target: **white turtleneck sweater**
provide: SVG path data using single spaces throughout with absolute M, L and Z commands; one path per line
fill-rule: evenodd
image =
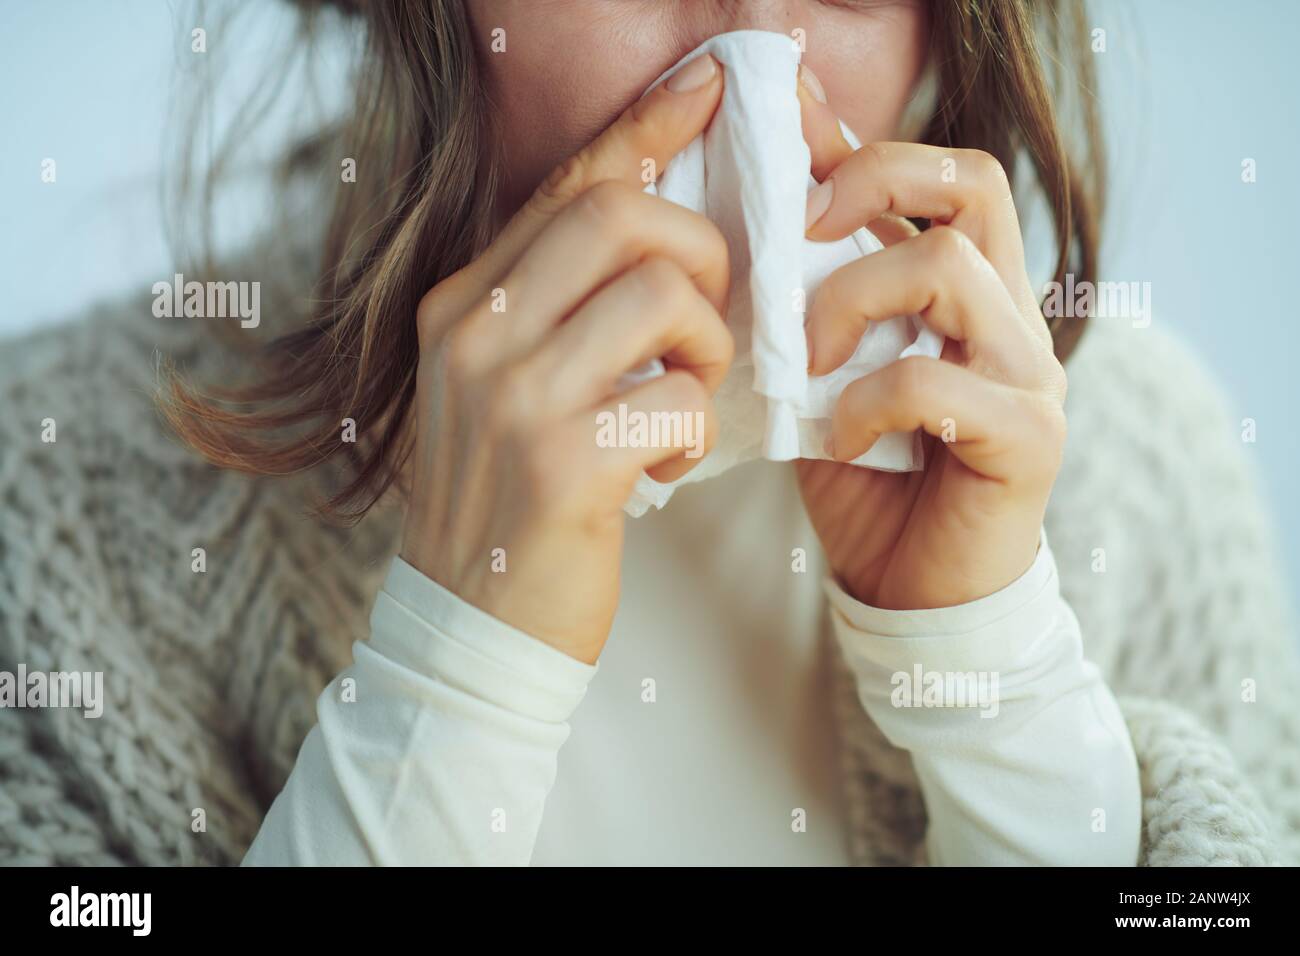
M 836 744 L 822 641 L 826 615 L 857 683 L 859 700 L 887 737 L 912 755 L 929 816 L 928 856 L 936 864 L 1135 864 L 1142 808 L 1136 761 L 1124 720 L 1097 669 L 1083 659 L 1077 619 L 1060 595 L 1054 560 L 1045 540 L 1030 571 L 1002 591 L 967 605 L 936 610 L 887 611 L 860 604 L 827 578 L 787 467 L 760 462 L 680 492 L 663 512 L 629 522 L 622 605 L 599 666 L 586 665 L 485 614 L 396 558 L 372 610 L 370 639 L 355 643 L 354 663 L 329 684 L 317 700 L 318 720 L 244 862 L 250 864 L 837 864 L 847 863 L 845 815 L 837 791 Z M 796 547 L 810 555 L 807 570 L 797 570 Z

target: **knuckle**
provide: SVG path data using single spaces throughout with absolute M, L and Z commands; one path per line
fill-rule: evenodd
M 704 239 L 705 247 L 702 253 L 712 261 L 724 265 L 729 265 L 730 251 L 725 237 L 720 227 L 715 222 L 702 212 L 688 210 L 687 215 L 699 228 L 700 236 Z M 669 200 L 660 200 L 666 202 Z
M 1047 386 L 1049 393 L 1055 397 L 1058 401 L 1063 402 L 1068 391 L 1068 376 L 1063 365 L 1055 356 L 1048 353 L 1049 368 L 1047 376 Z
M 716 223 L 701 214 L 697 214 L 705 226 L 704 232 L 708 237 L 710 248 L 708 252 L 709 260 L 720 267 L 724 274 L 730 276 L 730 250 L 725 236 Z
M 735 358 L 736 344 L 734 335 L 723 319 L 714 313 L 710 317 L 715 324 L 720 327 L 721 333 L 717 337 L 718 360 L 721 365 L 729 367 Z
M 962 162 L 970 166 L 974 173 L 975 179 L 986 189 L 1000 197 L 1010 193 L 1011 189 L 1009 177 L 1003 165 L 996 157 L 984 150 L 973 149 L 963 151 Z
M 978 249 L 966 235 L 956 228 L 941 225 L 932 227 L 925 233 L 927 240 L 927 251 L 939 266 L 947 268 L 959 268 L 974 259 L 981 258 Z
M 694 286 L 682 270 L 672 261 L 660 256 L 651 256 L 633 271 L 636 278 L 642 285 L 648 296 L 666 312 L 674 311 L 685 306 L 695 295 Z
M 1041 306 L 1034 320 L 1031 329 L 1037 343 L 1042 347 L 1046 354 L 1055 360 L 1054 341 L 1050 322 L 1043 313 Z
M 891 160 L 887 143 L 871 142 L 860 148 L 853 157 L 853 162 L 857 169 L 849 171 L 848 175 L 854 175 L 854 188 L 869 206 L 885 208 L 891 203 L 891 190 L 888 184 L 893 177 L 890 172 Z
M 1050 437 L 1054 446 L 1058 449 L 1064 449 L 1068 436 L 1068 421 L 1063 408 L 1059 404 L 1052 402 L 1046 417 L 1046 423 Z
M 888 149 L 883 143 L 871 142 L 864 145 L 858 152 L 864 165 L 878 169 L 886 166 L 888 162 Z
M 1047 438 L 1055 444 L 1063 445 L 1067 434 L 1067 422 L 1063 407 L 1055 400 L 1045 397 L 1039 397 L 1035 403 L 1037 412 L 1037 419 L 1044 431 Z
M 566 205 L 584 192 L 588 176 L 588 163 L 583 153 L 579 152 L 570 156 L 557 165 L 538 186 L 532 197 L 533 204 L 545 212 L 552 213 Z
M 620 117 L 619 122 L 625 126 L 620 132 L 625 132 L 633 143 L 646 144 L 661 142 L 670 130 L 670 114 L 663 110 L 659 101 L 652 97 L 642 97 L 630 105 Z
M 668 395 L 674 410 L 687 411 L 704 411 L 708 406 L 710 401 L 708 393 L 703 384 L 696 376 L 681 370 L 673 370 L 666 373 L 665 380 L 669 389 Z
M 1038 453 L 1030 459 L 1031 476 L 1048 481 L 1053 480 L 1062 462 L 1068 431 L 1067 417 L 1060 403 L 1050 397 L 1030 393 L 1027 404 Z

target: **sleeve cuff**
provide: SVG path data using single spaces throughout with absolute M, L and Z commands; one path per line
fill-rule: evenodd
M 370 646 L 376 652 L 427 677 L 524 716 L 557 724 L 568 720 L 581 701 L 598 665 L 586 665 L 465 601 L 396 556 L 372 610 Z
M 877 667 L 892 670 L 908 670 L 918 661 L 941 658 L 953 668 L 974 667 L 985 669 L 1023 659 L 1034 643 L 1050 632 L 1059 612 L 1059 585 L 1055 563 L 1044 532 L 1034 562 L 1022 576 L 998 592 L 965 604 L 942 608 L 910 610 L 888 610 L 867 605 L 854 599 L 832 578 L 824 583 L 839 640 L 850 660 L 869 661 Z

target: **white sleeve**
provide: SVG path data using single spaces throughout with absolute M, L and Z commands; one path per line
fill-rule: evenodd
M 836 634 L 856 681 L 861 704 L 891 743 L 911 753 L 929 818 L 926 849 L 932 865 L 1136 865 L 1139 849 L 1141 797 L 1135 752 L 1117 704 L 1095 665 L 1083 659 L 1078 619 L 1061 596 L 1055 563 L 1044 536 L 1034 564 L 1022 577 L 994 595 L 957 607 L 910 611 L 887 611 L 856 602 L 834 582 L 826 582 Z
M 247 865 L 527 865 L 554 778 L 557 752 L 569 734 L 568 722 L 597 667 L 582 663 L 477 609 L 396 557 L 373 607 L 370 641 L 354 643 L 354 663 L 328 685 L 317 700 L 318 723 L 307 736 L 285 788 L 275 800 L 243 863 Z

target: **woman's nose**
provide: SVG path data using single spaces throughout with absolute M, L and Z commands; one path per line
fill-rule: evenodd
M 677 6 L 680 16 L 686 19 L 693 47 L 716 34 L 740 30 L 761 30 L 793 35 L 795 30 L 806 29 L 810 20 L 808 9 L 815 0 L 687 0 Z

